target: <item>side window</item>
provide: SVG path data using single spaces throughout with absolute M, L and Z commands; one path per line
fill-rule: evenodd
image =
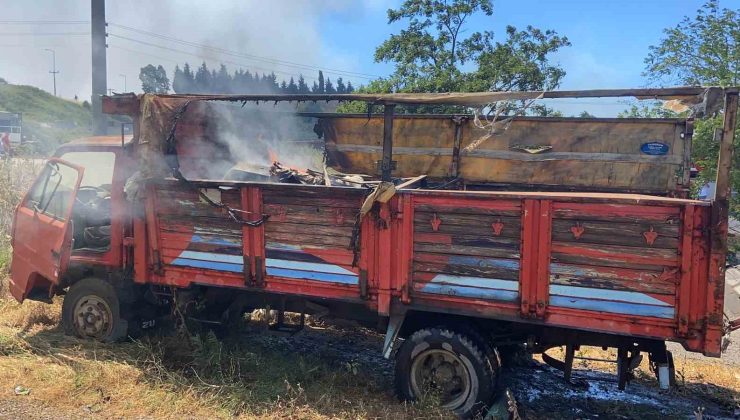
M 74 169 L 65 165 L 49 162 L 45 167 L 30 191 L 25 206 L 63 221 L 72 203 L 71 202 L 78 176 L 78 172 Z
M 89 151 L 91 152 L 69 152 L 60 156 L 61 159 L 82 167 L 85 169 L 81 183 L 81 187 L 92 187 L 101 188 L 110 192 L 111 185 L 113 180 L 113 175 L 115 160 L 115 153 L 111 152 Z

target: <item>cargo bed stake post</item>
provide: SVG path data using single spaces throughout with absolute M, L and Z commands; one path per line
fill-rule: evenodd
M 723 307 L 725 280 L 725 270 L 729 216 L 730 174 L 732 168 L 734 143 L 734 133 L 737 123 L 738 101 L 738 92 L 725 92 L 725 99 L 724 118 L 722 136 L 719 148 L 719 154 L 717 168 L 715 199 L 711 206 L 710 238 L 710 256 L 709 279 L 710 285 L 709 296 L 714 296 L 714 302 L 711 302 L 707 309 L 707 324 L 706 341 L 721 341 L 722 337 Z
M 383 145 L 381 167 L 381 175 L 382 181 L 391 182 L 391 171 L 396 168 L 392 159 L 393 137 L 393 124 L 395 105 L 393 104 L 384 104 L 384 118 L 383 141 Z

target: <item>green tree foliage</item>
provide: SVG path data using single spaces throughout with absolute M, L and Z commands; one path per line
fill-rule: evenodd
M 502 42 L 494 41 L 493 31 L 467 32 L 466 24 L 470 17 L 477 14 L 493 15 L 493 6 L 491 0 L 407 0 L 397 9 L 388 11 L 389 24 L 407 20 L 407 27 L 383 42 L 376 50 L 375 59 L 379 62 L 391 62 L 395 64 L 394 73 L 387 79 L 370 86 L 387 91 L 414 92 L 440 92 L 496 90 L 531 90 L 552 89 L 557 87 L 565 74 L 563 69 L 549 62 L 548 56 L 562 47 L 571 45 L 566 37 L 561 37 L 551 30 L 542 31 L 531 26 L 522 32 L 511 26 L 506 28 L 506 39 Z
M 718 0 L 710 0 L 699 9 L 694 17 L 686 17 L 674 27 L 665 29 L 663 38 L 658 45 L 650 47 L 650 52 L 645 61 L 646 66 L 645 74 L 652 82 L 661 84 L 667 82 L 672 84 L 734 86 L 740 84 L 740 9 L 720 8 Z M 692 145 L 692 159 L 700 169 L 697 186 L 715 180 L 719 146 L 714 137 L 714 130 L 722 126 L 722 116 L 697 120 L 695 126 Z M 740 217 L 740 170 L 740 153 L 735 153 L 731 184 L 735 194 L 731 203 L 731 210 L 735 217 Z M 740 151 L 740 129 L 736 128 L 735 135 L 735 150 Z M 642 112 L 636 113 L 649 116 L 656 115 L 648 108 Z M 665 114 L 657 116 L 671 116 Z
M 720 9 L 718 0 L 710 0 L 701 7 L 694 18 L 686 16 L 676 27 L 664 29 L 664 37 L 658 45 L 650 47 L 650 52 L 645 61 L 646 67 L 645 74 L 654 82 L 667 82 L 671 84 L 735 86 L 740 84 L 740 9 L 734 10 L 725 8 Z
M 139 78 L 142 84 L 142 90 L 147 93 L 158 93 L 162 94 L 168 92 L 170 88 L 170 82 L 167 76 L 166 71 L 161 65 L 156 67 L 150 64 L 141 68 Z

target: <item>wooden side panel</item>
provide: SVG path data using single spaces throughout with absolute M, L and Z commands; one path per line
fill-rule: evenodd
M 353 266 L 354 254 L 352 247 L 353 230 L 362 200 L 361 192 L 354 194 L 342 194 L 342 191 L 330 188 L 316 187 L 312 189 L 287 189 L 271 188 L 262 190 L 263 211 L 270 216 L 264 227 L 265 255 L 265 271 L 268 285 L 276 279 L 308 280 L 337 285 L 343 285 L 355 288 L 359 287 L 360 266 Z
M 676 302 L 677 284 L 681 277 L 681 267 L 686 264 L 678 251 L 687 243 L 682 237 L 682 207 L 653 207 L 634 205 L 602 205 L 554 202 L 553 207 L 550 264 L 550 306 L 554 307 L 603 312 L 624 315 L 672 319 L 676 316 Z M 688 248 L 690 251 L 691 226 L 688 235 Z
M 517 302 L 519 298 L 519 279 L 522 206 L 520 200 L 463 200 L 457 201 L 415 197 L 414 204 L 413 259 L 412 275 L 413 292 L 417 295 L 441 295 L 510 302 Z
M 223 275 L 244 276 L 244 257 L 241 225 L 232 221 L 224 211 L 212 206 L 201 199 L 196 191 L 177 184 L 170 184 L 157 188 L 154 192 L 157 204 L 155 212 L 157 220 L 159 249 L 162 267 L 165 274 L 170 270 L 215 270 Z M 225 203 L 236 209 L 241 209 L 241 195 L 239 189 L 223 190 L 214 188 L 204 190 L 213 201 Z
M 397 116 L 394 123 L 394 159 L 398 164 L 394 176 L 411 177 L 425 174 L 432 178 L 446 178 L 458 175 L 469 183 L 489 183 L 523 187 L 539 185 L 570 190 L 584 188 L 599 190 L 647 192 L 659 193 L 685 190 L 688 185 L 688 172 L 685 167 L 690 151 L 690 136 L 686 135 L 686 123 L 678 120 L 647 121 L 643 120 L 562 118 L 556 119 L 516 118 L 502 131 L 491 137 L 488 131 L 479 129 L 469 120 L 463 121 L 459 149 L 455 147 L 455 125 L 452 118 L 429 117 L 425 118 Z M 342 171 L 375 174 L 382 149 L 382 118 L 327 118 L 321 120 L 331 165 Z M 643 149 L 646 144 L 661 145 L 646 153 Z M 543 148 L 541 153 L 529 153 L 524 149 Z M 459 153 L 458 169 L 453 168 L 454 158 Z

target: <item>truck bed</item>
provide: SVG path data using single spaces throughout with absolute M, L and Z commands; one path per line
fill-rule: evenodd
M 631 194 L 435 191 L 400 189 L 388 204 L 380 204 L 355 227 L 358 213 L 367 191 L 362 189 L 297 185 L 201 181 L 186 185 L 172 179 L 148 186 L 146 205 L 146 228 L 151 247 L 138 247 L 135 253 L 136 281 L 185 287 L 194 284 L 215 285 L 358 304 L 384 317 L 397 310 L 417 310 L 475 315 L 479 317 L 682 342 L 688 349 L 710 355 L 720 355 L 722 285 L 709 282 L 709 204 L 697 201 Z M 234 222 L 224 210 L 209 205 L 199 196 L 198 189 L 212 199 L 240 210 L 242 220 L 256 221 L 265 213 L 270 219 L 257 228 Z

